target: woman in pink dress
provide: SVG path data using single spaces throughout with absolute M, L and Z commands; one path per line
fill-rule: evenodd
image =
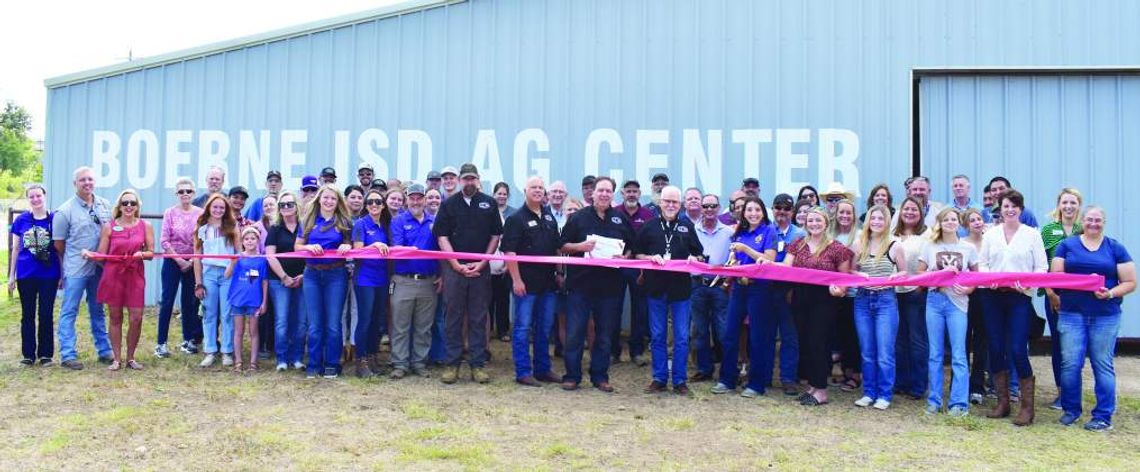
M 122 365 L 122 326 L 124 307 L 128 311 L 129 319 L 127 355 L 126 367 L 135 370 L 142 370 L 142 365 L 135 360 L 135 353 L 140 337 L 144 303 L 145 283 L 143 261 L 153 258 L 154 233 L 150 223 L 139 218 L 141 201 L 135 189 L 126 189 L 119 195 L 112 212 L 112 220 L 103 226 L 97 252 L 111 256 L 128 256 L 105 260 L 103 274 L 97 290 L 97 302 L 109 305 L 110 323 L 109 328 L 113 354 L 113 361 L 108 369 L 116 372 Z M 83 257 L 90 257 L 92 253 L 84 250 Z

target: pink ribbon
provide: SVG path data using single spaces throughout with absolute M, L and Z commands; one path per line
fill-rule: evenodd
M 706 263 L 674 260 L 666 261 L 664 265 L 645 260 L 613 259 L 598 259 L 575 257 L 484 254 L 423 250 L 410 247 L 391 247 L 388 256 L 382 256 L 375 248 L 353 249 L 342 256 L 331 250 L 319 256 L 303 251 L 274 254 L 279 258 L 330 259 L 427 259 L 498 260 L 534 263 L 561 264 L 613 268 L 625 268 L 679 272 L 705 276 L 742 277 L 815 285 L 853 287 L 917 286 L 928 287 L 947 287 L 955 285 L 970 287 L 1025 287 L 1096 291 L 1105 286 L 1104 276 L 1093 274 L 986 272 L 961 272 L 939 271 L 885 278 L 785 266 L 781 264 L 752 264 L 731 267 L 711 266 Z M 231 259 L 242 257 L 266 257 L 262 255 L 254 256 L 189 254 L 155 254 L 155 257 Z M 132 259 L 132 256 L 93 254 L 91 259 L 114 260 Z

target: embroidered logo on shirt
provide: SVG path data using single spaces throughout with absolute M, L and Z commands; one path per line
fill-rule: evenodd
M 615 224 L 621 224 L 622 222 L 620 217 L 614 216 L 615 217 L 611 217 L 611 221 Z
M 681 233 L 686 233 L 689 231 L 687 227 L 683 226 L 678 226 L 676 230 Z
M 485 210 L 490 208 L 490 204 L 487 202 L 480 202 L 478 207 Z
M 552 215 L 546 214 L 548 215 L 544 215 L 544 219 L 547 221 L 553 221 L 553 218 L 550 216 Z
M 409 224 L 405 224 L 407 225 L 404 225 L 404 229 L 407 230 L 412 230 L 413 228 L 413 226 Z

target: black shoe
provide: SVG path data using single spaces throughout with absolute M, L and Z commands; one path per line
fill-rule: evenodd
M 36 362 L 32 359 L 22 359 L 20 362 L 21 365 L 29 367 L 33 366 Z
M 97 359 L 100 364 L 109 365 L 114 361 L 114 358 L 110 356 L 101 356 Z
M 702 373 L 698 373 L 690 376 L 689 382 L 703 382 L 712 381 L 714 377 L 710 374 Z
M 43 357 L 45 358 L 40 358 L 38 362 L 41 367 L 50 367 L 53 363 L 53 359 L 49 357 Z
M 61 366 L 67 369 L 76 371 L 83 370 L 84 367 L 82 363 L 74 359 L 69 359 L 71 360 L 66 360 L 61 362 Z
M 323 374 L 323 378 L 334 379 L 338 377 L 338 373 L 337 368 L 333 367 L 325 367 Z
M 689 389 L 686 384 L 680 384 L 678 385 L 674 385 L 673 390 L 674 393 L 681 396 L 689 396 L 691 393 Z
M 665 383 L 654 380 L 644 389 L 644 393 L 649 394 L 654 394 L 661 393 L 667 391 L 667 386 Z

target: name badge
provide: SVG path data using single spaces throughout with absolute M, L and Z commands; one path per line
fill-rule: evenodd
M 531 220 L 527 222 L 528 227 L 536 227 L 538 223 L 538 222 L 534 220 Z
M 777 242 L 777 252 L 783 252 L 785 249 L 785 242 L 782 240 Z
M 1064 234 L 1063 230 L 1059 229 L 1055 229 L 1052 231 L 1052 235 L 1057 236 L 1063 236 Z
M 111 228 L 113 232 L 121 232 L 125 229 L 122 226 L 116 225 Z
M 246 275 L 251 278 L 255 278 L 260 276 L 259 271 L 256 269 L 249 269 Z

